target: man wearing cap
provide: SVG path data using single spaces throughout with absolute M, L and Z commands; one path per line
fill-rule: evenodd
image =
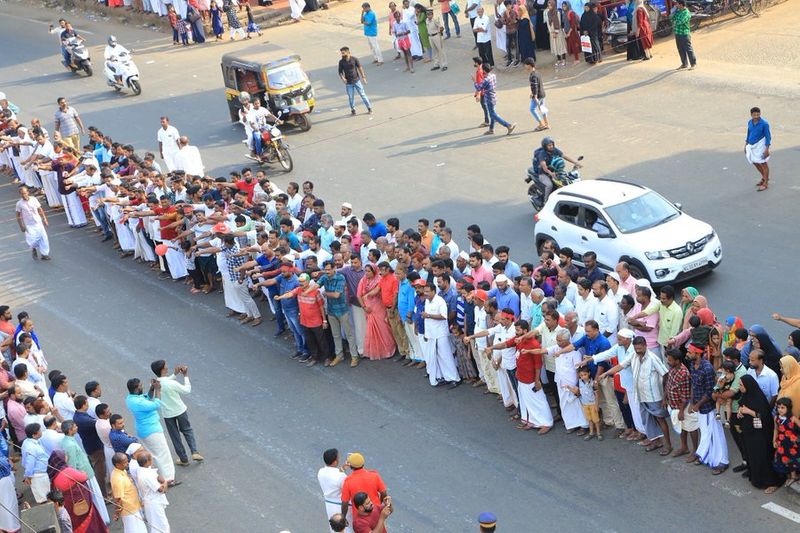
M 327 449 L 323 454 L 324 465 L 318 472 L 317 476 L 323 495 L 326 511 L 326 515 L 329 519 L 341 511 L 342 505 L 342 486 L 347 476 L 339 465 L 339 451 L 335 448 Z
M 461 385 L 450 340 L 450 331 L 448 323 L 448 305 L 442 297 L 436 294 L 436 288 L 432 285 L 426 285 L 423 290 L 425 299 L 423 315 L 425 332 L 424 338 L 427 345 L 427 359 L 426 363 L 430 384 L 437 387 L 442 381 L 449 382 L 451 389 Z
M 501 274 L 494 279 L 495 283 L 495 287 L 488 292 L 488 297 L 497 299 L 497 305 L 500 310 L 507 308 L 511 310 L 515 317 L 519 317 L 520 311 L 520 304 L 519 297 L 515 290 L 511 286 L 511 282 L 507 276 Z
M 497 517 L 491 512 L 485 512 L 480 514 L 478 518 L 479 524 L 480 530 L 479 528 L 480 533 L 494 533 L 496 530 Z
M 387 496 L 387 488 L 379 473 L 375 470 L 369 470 L 364 468 L 365 462 L 364 456 L 359 452 L 355 452 L 348 455 L 345 468 L 350 468 L 351 472 L 344 481 L 342 485 L 341 498 L 341 513 L 346 516 L 350 505 L 354 497 L 357 493 L 364 492 L 372 502 L 382 503 Z
M 439 18 L 435 16 L 433 10 L 429 8 L 426 11 L 426 18 L 425 22 L 429 36 L 430 43 L 433 51 L 434 66 L 430 70 L 437 70 L 446 71 L 448 68 L 446 54 L 444 50 L 444 44 L 442 35 L 444 30 L 441 22 Z
M 180 396 L 191 393 L 191 385 L 188 375 L 188 366 L 176 366 L 174 374 L 169 374 L 169 369 L 165 360 L 158 360 L 151 363 L 151 369 L 156 376 L 161 385 L 161 406 L 160 410 L 162 415 L 175 451 L 179 458 L 178 465 L 183 466 L 189 465 L 189 460 L 181 439 L 181 433 L 189 446 L 193 461 L 199 461 L 205 460 L 198 452 L 193 430 L 189 420 L 187 407 Z M 178 379 L 176 375 L 183 375 L 182 384 Z

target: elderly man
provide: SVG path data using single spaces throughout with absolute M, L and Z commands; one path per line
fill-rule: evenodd
M 147 533 L 147 528 L 145 524 L 141 501 L 135 484 L 128 471 L 129 457 L 124 453 L 115 453 L 112 459 L 114 469 L 111 475 L 111 481 L 112 491 L 115 502 L 114 520 L 122 519 L 124 533 Z
M 181 170 L 185 172 L 187 176 L 195 176 L 202 177 L 205 175 L 203 162 L 198 148 L 189 144 L 189 138 L 185 136 L 181 136 L 178 141 L 179 147 L 179 151 L 173 157 L 175 170 Z
M 553 361 L 554 372 L 550 371 L 547 372 L 548 379 L 557 391 L 558 397 L 559 412 L 563 420 L 567 433 L 572 433 L 578 427 L 578 435 L 584 435 L 588 426 L 579 398 L 572 393 L 570 388 L 578 385 L 577 367 L 581 362 L 582 357 L 579 351 L 573 350 L 554 355 L 559 351 L 569 346 L 571 342 L 569 331 L 556 326 L 553 330 L 555 334 L 555 344 L 548 347 L 545 361 L 549 360 Z M 552 318 L 545 317 L 545 322 L 552 321 Z M 558 313 L 548 312 L 548 316 L 552 314 Z
M 32 494 L 36 503 L 43 503 L 47 501 L 47 493 L 50 488 L 49 478 L 47 473 L 49 456 L 42 446 L 39 440 L 42 436 L 41 427 L 38 423 L 32 423 L 25 426 L 25 438 L 21 448 L 21 463 L 24 474 L 23 482 L 31 487 Z
M 689 370 L 691 378 L 691 401 L 688 407 L 688 413 L 697 413 L 700 433 L 700 440 L 695 453 L 696 461 L 711 467 L 713 475 L 718 475 L 726 471 L 729 465 L 727 441 L 721 421 L 716 419 L 715 403 L 712 397 L 716 381 L 714 369 L 709 361 L 705 357 L 706 350 L 690 343 L 687 350 L 687 356 L 690 360 Z
M 661 448 L 660 456 L 668 456 L 672 450 L 669 428 L 665 419 L 670 415 L 663 406 L 663 377 L 668 371 L 660 358 L 647 349 L 646 340 L 640 336 L 636 336 L 633 340 L 635 355 L 629 359 L 604 372 L 599 373 L 596 379 L 600 380 L 614 375 L 624 369 L 630 367 L 633 373 L 634 382 L 632 389 L 634 395 L 639 404 L 647 438 L 643 443 L 647 443 L 645 450 L 649 452 Z
M 512 347 L 507 347 L 502 344 L 516 336 L 516 331 L 514 324 L 514 314 L 509 308 L 505 308 L 495 314 L 495 325 L 490 328 L 479 333 L 475 333 L 471 338 L 478 338 L 492 336 L 495 348 L 488 346 L 484 351 L 485 356 L 491 358 L 493 368 L 496 373 L 498 383 L 503 403 L 507 411 L 514 411 L 515 407 L 519 405 L 517 393 L 516 370 L 517 363 L 516 356 L 516 349 Z M 492 351 L 499 351 L 499 357 L 492 356 Z
M 448 322 L 448 305 L 442 297 L 436 294 L 436 288 L 432 285 L 426 285 L 423 292 L 425 299 L 424 310 L 421 316 L 424 320 L 424 326 L 425 332 L 424 337 L 428 348 L 427 367 L 431 386 L 437 386 L 443 382 L 448 382 L 451 389 L 460 385 L 461 381 L 457 370 L 452 346 L 450 340 L 450 332 Z
M 150 528 L 150 532 L 170 533 L 170 526 L 166 514 L 166 508 L 169 503 L 166 496 L 168 485 L 158 473 L 157 469 L 153 466 L 152 455 L 145 450 L 136 454 L 136 460 L 139 465 L 136 474 L 136 485 L 141 498 L 141 502 L 144 508 L 144 513 Z

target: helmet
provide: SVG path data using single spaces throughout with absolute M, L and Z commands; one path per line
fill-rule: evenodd
M 566 165 L 565 161 L 562 157 L 554 156 L 551 160 L 549 164 L 550 169 L 555 172 L 558 173 L 563 171 Z
M 554 140 L 550 137 L 544 137 L 541 142 L 541 146 L 543 149 L 547 149 L 547 146 L 551 144 L 555 145 L 555 144 Z
M 116 46 L 117 42 L 117 38 L 113 35 L 110 35 L 108 38 L 108 45 L 112 46 L 112 47 Z

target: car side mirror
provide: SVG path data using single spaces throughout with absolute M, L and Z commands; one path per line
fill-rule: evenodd
M 603 239 L 608 239 L 613 238 L 616 236 L 608 229 L 604 228 L 597 232 L 597 237 Z
M 682 211 L 682 204 L 680 203 L 676 203 L 674 204 L 676 208 L 680 211 Z

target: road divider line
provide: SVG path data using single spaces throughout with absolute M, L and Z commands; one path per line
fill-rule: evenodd
M 768 502 L 761 507 L 796 523 L 800 524 L 800 514 L 796 512 L 790 510 L 784 507 L 773 502 Z

